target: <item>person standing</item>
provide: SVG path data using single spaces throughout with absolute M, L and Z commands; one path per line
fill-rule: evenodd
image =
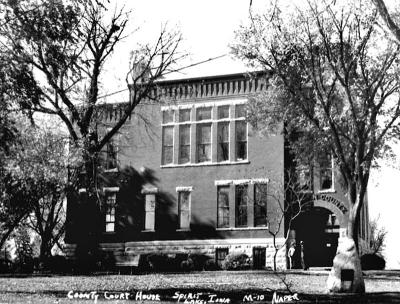
M 294 243 L 292 243 L 288 251 L 289 265 L 289 269 L 292 269 L 293 267 L 293 259 L 295 252 L 296 248 L 296 244 Z
M 300 241 L 300 245 L 301 249 L 300 247 L 301 255 L 301 263 L 303 270 L 308 270 L 308 266 L 306 262 L 304 246 L 304 241 Z

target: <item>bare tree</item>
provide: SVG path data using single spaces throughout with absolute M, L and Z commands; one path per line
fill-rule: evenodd
M 378 217 L 371 221 L 369 225 L 370 233 L 370 247 L 371 253 L 376 254 L 382 255 L 383 251 L 385 247 L 385 241 L 387 233 L 387 230 L 383 227 L 378 228 L 379 217 L 378 215 Z
M 312 201 L 312 193 L 301 188 L 298 182 L 298 177 L 291 171 L 287 171 L 284 184 L 282 185 L 275 181 L 270 181 L 268 189 L 266 189 L 264 194 L 267 198 L 268 204 L 274 208 L 273 216 L 267 214 L 267 229 L 273 240 L 274 251 L 275 250 L 273 259 L 274 271 L 277 271 L 277 258 L 279 251 L 283 249 L 288 243 L 290 236 L 290 231 L 293 227 L 293 223 L 310 204 Z M 277 242 L 278 236 L 283 234 L 283 242 Z M 282 189 L 283 189 L 284 196 L 282 194 Z
M 102 103 L 101 92 L 104 66 L 119 43 L 123 39 L 129 16 L 123 9 L 112 12 L 108 9 L 110 5 L 108 1 L 73 0 L 69 2 L 44 0 L 38 2 L 0 0 L 0 6 L 5 22 L 0 23 L 1 59 L 9 63 L 7 74 L 7 82 L 10 89 L 7 93 L 7 98 L 16 101 L 22 109 L 30 114 L 38 112 L 59 118 L 67 130 L 71 139 L 71 150 L 75 150 L 80 157 L 80 163 L 85 169 L 85 182 L 83 186 L 87 189 L 88 199 L 93 209 L 93 219 L 99 212 L 99 198 L 96 187 L 98 160 L 99 153 L 128 120 L 139 103 L 150 96 L 150 92 L 156 81 L 172 70 L 179 59 L 185 56 L 178 49 L 182 38 L 178 32 L 169 32 L 166 27 L 162 28 L 160 35 L 153 45 L 145 45 L 133 50 L 127 80 L 132 91 L 129 101 L 120 106 L 119 114 L 109 123 L 108 128 L 98 130 Z M 96 221 L 92 223 L 87 222 L 89 234 L 93 237 Z
M 3 51 L 1 55 L 8 58 L 13 68 L 9 72 L 9 80 L 14 86 L 8 97 L 17 99 L 22 108 L 31 112 L 38 112 L 58 116 L 67 128 L 75 146 L 81 147 L 85 164 L 90 167 L 93 158 L 119 130 L 129 118 L 137 105 L 147 97 L 155 81 L 171 70 L 173 66 L 182 55 L 178 50 L 181 38 L 180 33 L 171 33 L 164 27 L 154 46 L 146 45 L 133 51 L 128 76 L 133 93 L 113 125 L 99 138 L 96 129 L 99 117 L 96 112 L 102 100 L 99 95 L 104 64 L 110 57 L 113 51 L 122 38 L 128 19 L 128 14 L 121 10 L 114 12 L 108 23 L 104 21 L 110 12 L 102 1 L 72 1 L 68 4 L 64 4 L 60 1 L 42 1 L 41 5 L 36 6 L 26 1 L 1 1 L 6 22 L 2 24 L 0 31 L 2 38 Z

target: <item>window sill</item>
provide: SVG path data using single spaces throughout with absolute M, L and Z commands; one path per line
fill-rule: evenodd
M 116 233 L 115 231 L 104 231 L 103 234 L 108 235 L 112 235 Z
M 233 165 L 245 164 L 249 164 L 251 162 L 248 160 L 243 160 L 245 161 L 226 162 L 212 162 L 196 163 L 176 164 L 161 165 L 160 168 L 175 168 L 194 167 L 213 166 Z
M 154 234 L 155 230 L 141 230 L 141 232 L 148 233 L 149 232 L 153 232 Z
M 190 228 L 183 228 L 179 229 L 176 229 L 177 232 L 190 232 L 191 231 Z
M 242 231 L 255 230 L 268 230 L 268 227 L 266 226 L 262 226 L 264 227 L 236 227 L 220 228 L 216 228 L 217 231 L 239 231 L 244 230 Z

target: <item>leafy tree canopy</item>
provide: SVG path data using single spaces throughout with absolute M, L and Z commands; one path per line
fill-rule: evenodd
M 257 127 L 268 130 L 275 129 L 284 123 L 291 147 L 300 162 L 310 162 L 316 155 L 327 152 L 331 153 L 340 172 L 340 178 L 347 194 L 350 207 L 349 236 L 357 239 L 357 225 L 361 208 L 367 188 L 371 167 L 375 159 L 390 151 L 389 141 L 397 139 L 399 134 L 400 98 L 400 46 L 382 27 L 379 13 L 373 4 L 360 0 L 325 2 L 309 0 L 305 5 L 291 9 L 283 9 L 277 0 L 269 6 L 265 14 L 259 15 L 250 15 L 249 24 L 240 27 L 236 33 L 236 40 L 232 47 L 234 54 L 247 62 L 251 67 L 268 71 L 271 75 L 267 92 L 254 98 L 250 103 L 250 122 Z
M 0 225 L 1 231 L 0 248 L 17 227 L 28 226 L 39 234 L 42 242 L 42 246 L 46 252 L 40 253 L 49 257 L 51 248 L 63 236 L 65 219 L 64 198 L 70 187 L 67 178 L 67 159 L 66 154 L 68 142 L 63 134 L 54 133 L 54 127 L 40 128 L 32 124 L 23 117 L 16 117 L 17 125 L 20 132 L 18 139 L 9 149 L 9 153 L 4 160 L 5 165 L 3 169 L 0 208 Z

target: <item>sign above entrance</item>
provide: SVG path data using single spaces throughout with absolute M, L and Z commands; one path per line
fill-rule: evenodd
M 344 204 L 342 202 L 335 198 L 334 197 L 319 193 L 319 194 L 314 195 L 314 200 L 320 200 L 328 202 L 333 204 L 341 210 L 343 214 L 346 214 L 348 210 Z

